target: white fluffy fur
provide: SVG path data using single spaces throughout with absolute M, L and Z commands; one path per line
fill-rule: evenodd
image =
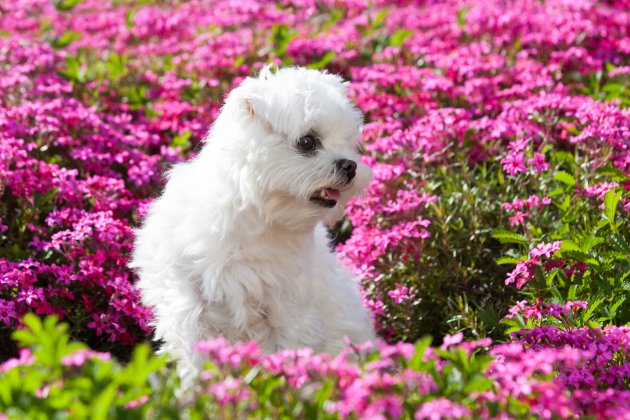
M 357 343 L 373 339 L 373 331 L 369 318 L 361 302 L 356 282 L 338 262 L 329 248 L 329 238 L 323 223 L 330 225 L 341 218 L 345 202 L 366 187 L 371 177 L 370 169 L 360 163 L 357 148 L 363 117 L 347 98 L 346 84 L 336 75 L 300 68 L 286 68 L 272 72 L 266 67 L 258 78 L 248 78 L 230 93 L 198 156 L 194 160 L 176 165 L 169 171 L 167 184 L 162 195 L 152 203 L 142 227 L 136 231 L 135 249 L 131 266 L 138 270 L 142 302 L 154 311 L 155 338 L 164 342 L 161 351 L 173 355 L 185 383 L 196 375 L 203 361 L 192 349 L 193 344 L 220 334 L 232 342 L 256 339 L 267 353 L 289 348 L 311 347 L 318 351 L 336 353 L 344 347 L 344 335 Z M 314 156 L 307 156 L 296 148 L 296 140 L 310 131 L 317 131 L 323 146 Z M 341 198 L 333 208 L 326 208 L 308 199 L 325 186 L 342 190 Z M 333 164 L 342 158 L 354 160 L 358 165 L 354 181 L 344 186 Z

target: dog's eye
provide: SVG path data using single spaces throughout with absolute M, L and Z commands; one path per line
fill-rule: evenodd
M 315 151 L 320 145 L 320 140 L 315 136 L 311 134 L 307 134 L 299 139 L 297 142 L 297 146 L 301 151 L 306 153 Z

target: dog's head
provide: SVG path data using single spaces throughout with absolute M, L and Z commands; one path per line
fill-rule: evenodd
M 371 170 L 360 161 L 359 146 L 363 119 L 360 111 L 352 104 L 347 95 L 347 84 L 338 76 L 323 72 L 302 68 L 285 68 L 272 72 L 267 66 L 257 78 L 248 78 L 230 94 L 214 129 L 222 132 L 221 138 L 229 137 L 229 132 L 238 130 L 241 144 L 233 146 L 244 148 L 238 153 L 246 155 L 244 162 L 249 177 L 244 189 L 257 191 L 265 209 L 276 218 L 294 219 L 296 223 L 322 219 L 331 225 L 341 217 L 346 200 L 366 188 L 371 178 Z M 232 123 L 238 120 L 238 126 Z

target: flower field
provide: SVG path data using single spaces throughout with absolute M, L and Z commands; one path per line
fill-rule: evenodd
M 216 418 L 254 417 L 315 418 L 630 418 L 630 3 L 626 0 L 486 0 L 474 1 L 242 0 L 19 0 L 0 2 L 0 363 L 0 413 L 9 418 L 37 417 Z M 311 353 L 308 349 L 264 355 L 253 342 L 230 346 L 220 339 L 200 343 L 197 350 L 211 356 L 194 398 L 177 394 L 177 378 L 166 359 L 150 354 L 150 312 L 139 304 L 134 275 L 127 267 L 134 232 L 149 202 L 161 191 L 163 171 L 176 162 L 193 156 L 228 92 L 269 62 L 326 69 L 351 81 L 350 96 L 365 114 L 364 159 L 375 175 L 365 196 L 348 204 L 348 217 L 332 230 L 338 256 L 357 274 L 382 341 L 371 345 L 353 344 L 339 357 Z

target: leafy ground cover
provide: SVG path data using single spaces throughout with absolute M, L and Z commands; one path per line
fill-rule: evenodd
M 310 417 L 516 417 L 630 417 L 630 226 L 630 7 L 626 1 L 449 1 L 445 2 L 377 1 L 170 1 L 20 0 L 0 4 L 0 360 L 11 359 L 0 368 L 0 409 L 12 417 L 52 413 L 144 416 L 213 414 L 227 418 L 234 415 Z M 200 398 L 176 398 L 176 381 L 164 360 L 135 345 L 150 337 L 149 312 L 139 304 L 133 274 L 125 267 L 132 245 L 132 230 L 161 186 L 161 173 L 170 163 L 191 157 L 229 90 L 268 62 L 328 69 L 352 81 L 351 96 L 366 115 L 364 158 L 376 175 L 365 197 L 348 204 L 348 218 L 334 229 L 337 253 L 359 276 L 383 343 L 334 358 L 302 351 L 263 356 L 254 345 L 230 346 L 220 340 L 199 345 L 213 360 L 199 384 Z M 27 312 L 60 318 L 65 324 L 26 318 Z

